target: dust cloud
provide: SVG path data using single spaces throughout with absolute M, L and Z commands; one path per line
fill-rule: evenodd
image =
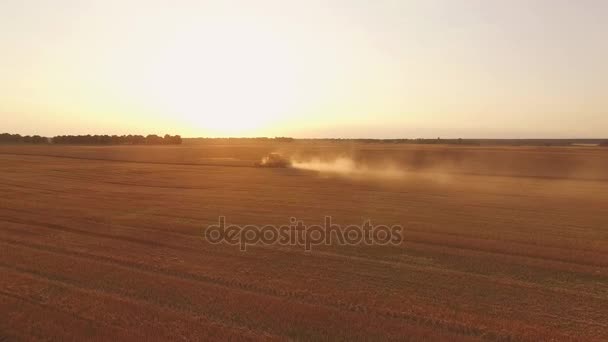
M 389 179 L 393 179 L 397 180 L 406 178 L 406 174 L 405 170 L 399 168 L 389 163 L 383 163 L 379 165 L 366 165 L 355 162 L 352 158 L 346 157 L 339 157 L 333 160 L 322 160 L 319 158 L 314 158 L 307 161 L 292 160 L 292 167 L 298 169 L 316 171 L 324 174 L 345 176 L 355 178 L 366 178 Z

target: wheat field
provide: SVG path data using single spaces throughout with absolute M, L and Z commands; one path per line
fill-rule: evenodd
M 608 150 L 594 147 L 484 147 L 317 143 L 159 146 L 0 146 L 0 340 L 245 340 L 342 341 L 373 340 L 426 340 L 605 341 L 608 337 Z M 291 216 L 315 225 L 328 216 L 341 225 L 358 224 L 365 220 L 403 227 L 403 241 L 395 246 L 322 244 L 307 252 L 298 246 L 252 245 L 243 252 L 238 247 L 206 242 L 204 231 L 222 215 L 233 224 L 285 224 Z M 255 168 L 253 163 L 269 152 L 283 153 L 305 168 Z

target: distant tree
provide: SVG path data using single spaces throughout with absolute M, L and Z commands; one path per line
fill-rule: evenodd
M 146 138 L 142 135 L 134 135 L 132 138 L 132 144 L 145 144 L 146 142 Z
M 166 134 L 163 139 L 163 143 L 166 144 L 173 144 L 173 145 L 177 144 L 181 144 L 182 142 L 181 136 L 178 135 L 172 136 L 168 134 Z
M 48 143 L 48 139 L 44 137 L 38 135 L 34 135 L 32 138 L 32 143 L 37 144 L 44 144 Z
M 0 134 L 0 143 L 21 143 L 23 139 L 22 138 L 19 134 L 15 134 L 4 133 Z
M 180 135 L 176 135 L 172 137 L 171 138 L 170 143 L 173 144 L 177 145 L 182 144 L 182 139 Z
M 155 134 L 151 134 L 147 136 L 146 135 L 145 142 L 146 144 L 151 145 L 155 145 L 162 144 L 163 142 L 163 138 Z
M 294 140 L 293 138 L 289 137 L 275 137 L 274 140 L 280 142 L 293 142 Z

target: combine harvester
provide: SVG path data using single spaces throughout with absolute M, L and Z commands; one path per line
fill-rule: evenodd
M 278 153 L 271 153 L 264 157 L 263 157 L 261 161 L 255 163 L 254 165 L 257 167 L 281 168 L 286 168 L 291 167 L 291 161 Z

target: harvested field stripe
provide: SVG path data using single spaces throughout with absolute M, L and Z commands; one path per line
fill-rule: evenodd
M 73 292 L 80 296 L 84 296 L 90 299 L 77 304 L 81 308 L 80 313 L 69 310 L 57 305 L 48 304 L 29 298 L 16 295 L 10 292 L 2 291 L 3 295 L 15 297 L 33 304 L 59 311 L 90 322 L 96 322 L 97 318 L 89 318 L 83 317 L 83 314 L 92 312 L 92 308 L 98 308 L 88 303 L 91 301 L 102 306 L 106 303 L 112 304 L 115 309 L 125 305 L 137 310 L 142 307 L 146 313 L 151 313 L 164 315 L 166 319 L 172 319 L 176 322 L 182 321 L 188 323 L 192 326 L 198 326 L 197 330 L 219 330 L 227 332 L 229 330 L 245 337 L 248 335 L 256 335 L 265 339 L 274 337 L 266 332 L 255 331 L 250 328 L 213 320 L 207 317 L 197 316 L 191 316 L 186 317 L 178 311 L 165 307 L 158 306 L 146 301 L 109 292 L 98 289 L 85 287 L 60 279 L 54 279 L 47 277 L 43 274 L 1 264 L 0 267 L 9 270 L 15 274 L 14 278 L 19 277 L 25 277 L 34 283 L 46 284 L 57 287 L 66 289 L 70 291 L 66 296 L 72 296 Z M 132 326 L 126 325 L 129 317 L 125 316 L 123 321 L 118 324 L 111 324 L 112 327 L 123 330 L 132 330 Z M 154 322 L 150 319 L 150 325 Z
M 357 312 L 362 314 L 406 321 L 424 326 L 437 328 L 454 333 L 463 334 L 469 336 L 488 336 L 510 338 L 497 333 L 489 327 L 481 329 L 475 329 L 462 323 L 418 315 L 412 312 L 400 312 L 383 309 L 379 310 L 356 304 L 339 302 L 316 296 L 314 298 L 303 297 L 271 288 L 265 288 L 219 278 L 214 278 L 156 269 L 154 267 L 120 261 L 109 257 L 93 256 L 84 253 L 64 251 L 53 247 L 42 248 L 18 243 L 3 241 L 3 243 L 20 245 L 53 253 L 59 253 L 89 259 L 93 261 L 107 263 L 144 273 L 174 277 L 183 280 L 188 280 L 207 283 L 228 288 L 285 299 L 293 302 L 337 309 L 346 312 Z M 586 322 L 587 325 L 595 325 L 595 322 Z M 30 271 L 20 269 L 17 271 L 28 272 Z M 512 286 L 516 284 L 509 283 L 504 285 Z M 2 267 L 10 267 L 5 263 Z

